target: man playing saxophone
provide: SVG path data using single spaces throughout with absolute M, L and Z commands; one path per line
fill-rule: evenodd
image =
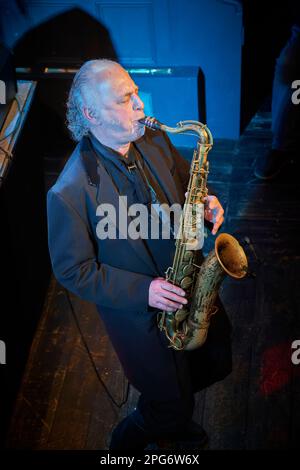
M 84 64 L 74 77 L 67 104 L 68 126 L 77 145 L 56 183 L 48 193 L 48 217 L 49 247 L 54 274 L 60 283 L 81 298 L 95 303 L 129 382 L 141 393 L 136 409 L 113 430 L 110 446 L 110 450 L 143 449 L 150 443 L 168 439 L 173 442 L 188 441 L 199 447 L 206 441 L 206 432 L 192 420 L 195 392 L 225 377 L 231 371 L 230 326 L 222 305 L 218 300 L 219 311 L 204 346 L 193 351 L 177 351 L 169 347 L 167 338 L 157 326 L 157 313 L 162 310 L 173 312 L 184 307 L 188 302 L 185 290 L 165 279 L 165 272 L 172 262 L 175 251 L 175 237 L 167 239 L 136 238 L 124 237 L 119 219 L 116 217 L 116 237 L 98 237 L 97 228 L 103 204 L 113 206 L 118 212 L 120 198 L 125 196 L 129 207 L 137 203 L 149 208 L 154 203 L 171 205 L 175 203 L 184 204 L 189 178 L 190 164 L 181 157 L 164 132 L 148 129 L 140 120 L 144 118 L 144 106 L 138 94 L 138 88 L 127 72 L 118 63 L 108 60 L 93 60 Z M 216 234 L 223 221 L 223 209 L 216 196 L 208 195 L 205 199 L 205 218 L 213 224 L 212 234 Z M 127 224 L 132 220 L 128 214 Z

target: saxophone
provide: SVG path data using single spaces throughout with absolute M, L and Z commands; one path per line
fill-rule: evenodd
M 173 264 L 166 272 L 166 280 L 185 290 L 188 303 L 176 312 L 164 311 L 158 313 L 158 326 L 166 335 L 172 348 L 176 350 L 193 350 L 203 345 L 206 340 L 211 318 L 219 309 L 215 304 L 219 288 L 226 274 L 233 278 L 240 279 L 246 275 L 248 267 L 247 258 L 243 249 L 235 238 L 229 234 L 225 233 L 218 235 L 215 241 L 215 247 L 208 255 L 200 266 L 197 264 L 199 256 L 199 243 L 195 235 L 199 230 L 199 207 L 204 214 L 204 199 L 207 195 L 207 179 L 209 170 L 208 153 L 213 144 L 212 134 L 207 126 L 197 121 L 188 120 L 177 123 L 176 127 L 169 127 L 150 117 L 145 117 L 139 121 L 149 128 L 172 133 L 181 133 L 188 132 L 198 135 L 197 147 L 194 151 L 190 169 L 190 176 L 185 201 L 181 215 L 179 227 L 179 234 L 176 238 L 176 246 Z M 204 236 L 204 223 L 200 226 L 202 240 Z

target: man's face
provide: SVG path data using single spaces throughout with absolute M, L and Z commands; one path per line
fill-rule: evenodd
M 95 105 L 99 119 L 99 123 L 96 127 L 97 134 L 105 140 L 116 144 L 123 145 L 136 140 L 144 134 L 145 127 L 138 122 L 144 115 L 144 105 L 138 95 L 138 88 L 125 70 L 121 67 L 115 67 L 106 71 L 104 81 L 103 77 L 100 84 L 96 85 L 97 91 L 97 96 Z

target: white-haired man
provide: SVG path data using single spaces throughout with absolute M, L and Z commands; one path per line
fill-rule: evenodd
M 75 76 L 68 99 L 68 126 L 74 137 L 79 143 L 56 183 L 48 194 L 49 247 L 54 273 L 61 284 L 79 296 L 96 304 L 129 381 L 141 393 L 137 408 L 117 426 L 112 435 L 110 450 L 141 449 L 160 438 L 194 440 L 200 445 L 206 437 L 204 431 L 192 421 L 194 402 L 194 392 L 224 377 L 230 372 L 231 364 L 229 326 L 225 312 L 221 307 L 218 316 L 219 328 L 212 326 L 205 346 L 193 352 L 171 350 L 164 334 L 158 329 L 156 319 L 158 311 L 167 309 L 174 311 L 187 302 L 184 290 L 166 281 L 163 274 L 171 264 L 175 249 L 174 239 L 158 239 L 124 236 L 124 221 L 120 223 L 120 200 L 125 197 L 128 205 L 141 204 L 150 212 L 150 204 L 183 204 L 189 175 L 189 165 L 179 154 L 164 133 L 148 130 L 139 122 L 144 116 L 144 106 L 138 94 L 138 88 L 130 76 L 118 63 L 107 60 L 94 60 L 84 64 Z M 209 196 L 207 203 L 207 218 L 214 222 L 212 233 L 216 233 L 223 221 L 223 210 L 216 196 Z M 103 207 L 113 207 L 117 212 L 117 217 L 109 222 L 116 226 L 113 237 L 99 236 L 99 221 L 106 215 Z M 129 225 L 133 218 L 127 213 L 125 222 Z

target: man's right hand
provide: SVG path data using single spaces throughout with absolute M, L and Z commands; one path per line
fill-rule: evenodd
M 159 308 L 159 309 L 173 312 L 183 307 L 183 305 L 187 304 L 187 300 L 185 297 L 185 291 L 179 287 L 174 285 L 163 278 L 159 277 L 153 280 L 150 285 L 149 290 L 149 305 L 152 307 Z

